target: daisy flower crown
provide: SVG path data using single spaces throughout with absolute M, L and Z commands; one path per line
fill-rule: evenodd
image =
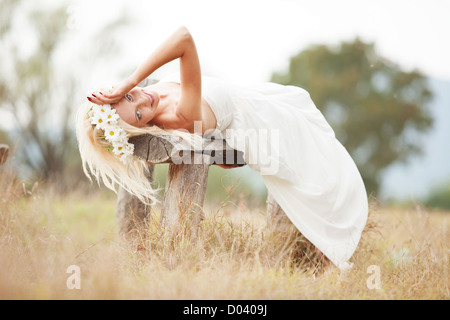
M 87 114 L 87 117 L 92 125 L 99 129 L 103 130 L 104 134 L 98 137 L 109 142 L 111 144 L 106 148 L 109 151 L 120 157 L 121 162 L 127 164 L 134 152 L 134 144 L 128 143 L 128 134 L 120 126 L 118 121 L 119 117 L 115 110 L 109 104 L 101 105 L 93 104 Z

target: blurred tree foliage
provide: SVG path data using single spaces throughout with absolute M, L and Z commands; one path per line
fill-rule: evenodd
M 219 203 L 219 208 L 232 207 L 242 207 L 244 202 L 246 207 L 252 208 L 263 207 L 266 205 L 267 191 L 262 181 L 257 185 L 251 184 L 254 182 L 253 172 L 245 167 L 230 169 L 224 169 L 212 164 L 209 169 L 205 202 L 213 203 L 215 207 Z M 155 166 L 154 177 L 154 187 L 161 189 L 160 195 L 161 199 L 163 198 L 166 182 L 168 168 L 169 164 L 160 164 Z
M 377 193 L 380 183 L 380 172 L 396 161 L 404 161 L 410 156 L 421 152 L 419 134 L 428 130 L 433 123 L 427 104 L 432 97 L 425 77 L 417 71 L 405 72 L 397 65 L 378 55 L 373 44 L 367 44 L 356 38 L 353 42 L 345 42 L 336 47 L 321 45 L 313 46 L 291 58 L 288 71 L 273 73 L 272 81 L 287 85 L 295 85 L 307 89 L 316 105 L 320 109 L 335 131 L 337 137 L 353 157 L 362 175 L 369 193 Z
M 69 188 L 82 177 L 80 161 L 74 131 L 73 116 L 81 99 L 76 99 L 80 94 L 80 75 L 87 71 L 91 64 L 97 63 L 107 55 L 113 53 L 120 53 L 114 39 L 116 29 L 129 23 L 125 13 L 117 19 L 112 21 L 90 39 L 94 44 L 89 54 L 91 58 L 71 52 L 66 60 L 76 59 L 84 62 L 83 70 L 70 70 L 70 62 L 63 67 L 57 65 L 55 57 L 62 50 L 70 30 L 68 24 L 69 13 L 67 3 L 32 2 L 20 0 L 0 0 L 0 65 L 3 71 L 0 77 L 0 111 L 8 115 L 12 122 L 8 124 L 10 139 L 16 146 L 16 158 L 33 176 L 47 181 L 57 182 L 60 189 Z
M 437 187 L 432 190 L 427 198 L 424 202 L 425 205 L 432 208 L 438 208 L 450 210 L 450 184 L 449 182 L 447 183 Z

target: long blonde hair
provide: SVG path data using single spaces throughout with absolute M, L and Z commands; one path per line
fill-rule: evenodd
M 154 189 L 152 183 L 146 178 L 146 174 L 149 170 L 147 162 L 135 156 L 131 156 L 127 164 L 122 163 L 119 157 L 112 152 L 108 150 L 109 142 L 98 137 L 103 133 L 97 127 L 92 125 L 88 116 L 88 112 L 93 104 L 86 102 L 79 107 L 76 117 L 76 135 L 84 173 L 92 182 L 92 177 L 99 183 L 101 182 L 110 189 L 117 192 L 117 186 L 121 186 L 131 194 L 137 197 L 146 204 L 153 204 L 159 202 L 157 198 L 158 189 Z M 179 136 L 190 143 L 193 148 L 198 147 L 199 139 L 198 135 L 192 134 L 178 130 L 170 129 L 165 130 L 156 126 L 142 127 L 141 128 L 132 126 L 119 118 L 119 124 L 130 137 L 146 134 L 151 134 L 155 136 L 170 135 L 170 134 Z

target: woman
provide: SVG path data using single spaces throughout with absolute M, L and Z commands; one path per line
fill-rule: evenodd
M 112 189 L 117 182 L 121 184 L 129 191 L 142 199 L 156 200 L 153 191 L 146 180 L 141 177 L 146 164 L 131 155 L 133 146 L 127 143 L 128 137 L 145 133 L 162 134 L 167 131 L 180 135 L 197 132 L 199 123 L 202 134 L 213 132 L 224 135 L 230 146 L 243 152 L 245 161 L 251 168 L 260 172 L 269 192 L 300 232 L 340 269 L 345 269 L 358 243 L 367 218 L 368 208 L 366 191 L 357 167 L 305 90 L 297 87 L 269 83 L 245 86 L 202 76 L 196 46 L 188 30 L 182 27 L 169 37 L 130 77 L 108 92 L 98 91 L 87 97 L 88 101 L 79 111 L 77 132 L 84 168 Z M 157 84 L 141 88 L 135 86 L 160 67 L 176 58 L 180 58 L 180 73 L 163 78 Z M 113 126 L 104 126 L 109 119 L 113 122 Z M 127 166 L 121 162 L 125 157 Z

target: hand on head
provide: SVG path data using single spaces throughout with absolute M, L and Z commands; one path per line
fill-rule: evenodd
M 99 105 L 112 104 L 116 103 L 127 93 L 135 86 L 129 80 L 125 80 L 108 92 L 102 91 L 96 91 L 86 98 L 89 100 L 89 101 Z

